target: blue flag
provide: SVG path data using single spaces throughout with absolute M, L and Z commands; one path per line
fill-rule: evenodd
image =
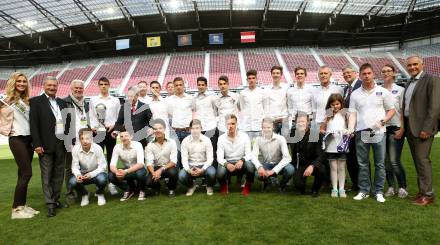
M 223 33 L 216 33 L 214 34 L 209 34 L 209 44 L 213 45 L 220 44 L 224 44 Z

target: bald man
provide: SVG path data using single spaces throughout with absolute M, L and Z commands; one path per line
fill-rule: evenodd
M 411 77 L 410 81 L 406 85 L 403 101 L 402 110 L 404 118 L 404 127 L 412 157 L 416 168 L 419 191 L 414 200 L 414 205 L 425 206 L 433 203 L 434 199 L 434 192 L 432 182 L 432 163 L 430 157 L 430 153 L 434 138 L 438 130 L 438 123 L 440 111 L 440 79 L 425 72 L 423 61 L 419 56 L 412 56 L 407 59 L 407 70 Z

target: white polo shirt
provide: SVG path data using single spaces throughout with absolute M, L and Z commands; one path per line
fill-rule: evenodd
M 376 123 L 381 120 L 386 116 L 386 111 L 394 109 L 394 102 L 390 92 L 386 89 L 380 86 L 375 85 L 374 88 L 368 91 L 362 86 L 351 94 L 349 112 L 355 112 L 357 116 L 356 131 L 364 130 L 369 128 L 373 129 Z M 381 127 L 379 131 L 381 133 L 385 133 L 386 129 L 385 127 Z
M 243 131 L 261 131 L 261 123 L 264 116 L 264 104 L 265 94 L 263 89 L 257 87 L 253 91 L 247 88 L 241 92 L 239 97 L 240 121 L 240 126 Z
M 400 119 L 402 111 L 403 95 L 405 89 L 403 87 L 396 85 L 398 84 L 393 83 L 391 89 L 392 90 L 387 90 L 390 92 L 394 102 L 394 106 L 396 111 L 395 115 L 387 122 L 386 126 L 395 126 L 400 127 L 401 123 Z
M 127 169 L 136 164 L 139 163 L 145 166 L 144 159 L 144 151 L 142 145 L 142 144 L 136 141 L 131 141 L 129 146 L 128 147 L 124 147 L 122 143 L 116 145 L 114 148 L 110 164 L 110 166 L 117 166 L 118 161 L 121 161 L 125 168 Z

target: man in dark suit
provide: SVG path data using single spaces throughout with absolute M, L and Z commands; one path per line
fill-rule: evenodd
M 412 56 L 407 59 L 407 70 L 411 77 L 410 81 L 406 85 L 403 101 L 402 109 L 404 117 L 404 127 L 408 141 L 409 146 L 416 169 L 419 192 L 415 197 L 414 204 L 424 206 L 431 204 L 434 200 L 434 195 L 432 183 L 432 165 L 430 155 L 432 145 L 434 137 L 438 130 L 438 121 L 440 113 L 440 79 L 429 74 L 423 71 L 423 62 L 421 58 L 417 56 Z
M 114 138 L 117 134 L 123 127 L 133 135 L 133 140 L 138 141 L 142 144 L 143 148 L 148 144 L 147 137 L 152 134 L 152 130 L 149 126 L 150 121 L 152 118 L 152 113 L 148 105 L 138 100 L 139 90 L 137 86 L 133 86 L 128 89 L 127 94 L 127 99 L 123 107 L 121 107 L 115 126 L 115 132 L 111 133 Z
M 345 65 L 342 69 L 344 79 L 347 83 L 347 85 L 344 89 L 344 93 L 343 95 L 345 108 L 349 108 L 351 93 L 362 86 L 362 81 L 357 78 L 357 68 L 350 65 Z M 353 137 L 349 145 L 349 152 L 347 155 L 347 168 L 352 184 L 351 189 L 356 192 L 359 191 L 358 182 L 358 177 L 359 171 L 357 158 L 356 153 L 356 146 L 355 142 L 357 141 Z
M 69 108 L 72 114 L 72 118 L 70 130 L 69 134 L 71 134 L 72 138 L 71 145 L 66 154 L 65 174 L 66 196 L 68 201 L 73 202 L 75 198 L 75 193 L 70 186 L 69 182 L 72 175 L 71 167 L 72 159 L 71 149 L 77 142 L 79 144 L 78 133 L 81 128 L 85 128 L 89 127 L 88 116 L 89 107 L 86 105 L 83 94 L 84 90 L 84 82 L 81 80 L 73 80 L 70 87 L 71 91 L 69 95 L 63 99 L 66 103 L 67 108 Z
M 32 139 L 32 144 L 39 157 L 40 166 L 41 170 L 42 184 L 46 205 L 48 209 L 47 217 L 54 217 L 56 213 L 55 209 L 63 207 L 59 200 L 63 182 L 66 150 L 62 138 L 68 133 L 70 117 L 66 117 L 62 115 L 62 110 L 67 107 L 65 103 L 62 99 L 56 98 L 58 83 L 55 77 L 47 77 L 43 85 L 44 89 L 44 93 L 39 96 L 34 97 L 30 99 L 30 127 Z

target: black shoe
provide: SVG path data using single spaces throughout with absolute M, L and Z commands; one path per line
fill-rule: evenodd
M 279 188 L 279 193 L 285 195 L 283 194 L 287 194 L 287 187 L 285 186 Z
M 69 208 L 69 205 L 67 203 L 63 204 L 62 203 L 58 201 L 58 202 L 55 203 L 55 208 L 59 209 L 68 208 Z
M 270 191 L 272 187 L 272 186 L 271 182 L 266 180 L 266 181 L 263 182 L 263 187 L 262 191 L 263 193 L 270 192 Z
M 57 216 L 56 215 L 56 213 L 55 208 L 48 208 L 47 218 L 48 217 L 49 218 Z
M 315 191 L 312 191 L 311 197 L 314 198 L 320 197 L 319 196 L 319 192 Z

